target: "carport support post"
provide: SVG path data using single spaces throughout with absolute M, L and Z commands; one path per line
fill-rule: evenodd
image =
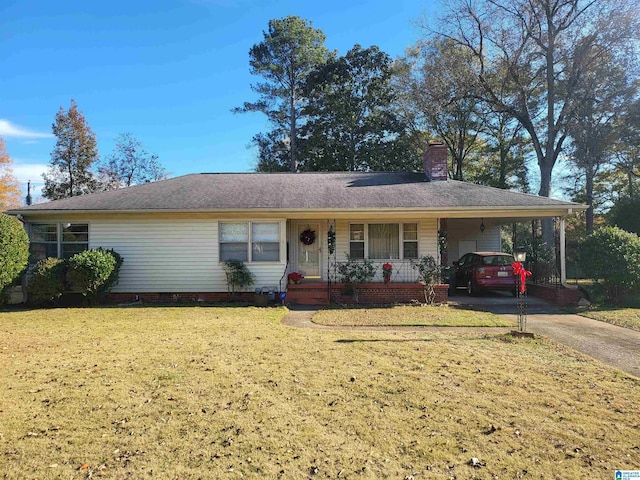
M 562 286 L 566 286 L 566 251 L 565 228 L 565 217 L 560 217 L 559 228 L 559 238 L 560 260 L 560 278 Z

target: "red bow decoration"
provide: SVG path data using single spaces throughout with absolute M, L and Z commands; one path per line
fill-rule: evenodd
M 525 293 L 526 289 L 526 277 L 530 276 L 533 274 L 524 268 L 521 262 L 512 263 L 513 270 L 513 274 L 517 276 L 518 274 L 520 277 L 520 294 Z

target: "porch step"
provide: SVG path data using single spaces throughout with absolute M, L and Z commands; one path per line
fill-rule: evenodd
M 329 305 L 330 303 L 328 289 L 326 284 L 314 283 L 303 284 L 296 285 L 288 285 L 285 302 L 294 305 Z

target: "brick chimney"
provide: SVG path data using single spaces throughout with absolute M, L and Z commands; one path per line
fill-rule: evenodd
M 447 158 L 448 152 L 445 144 L 437 142 L 432 142 L 429 145 L 423 156 L 423 166 L 425 174 L 430 181 L 445 181 L 448 179 Z

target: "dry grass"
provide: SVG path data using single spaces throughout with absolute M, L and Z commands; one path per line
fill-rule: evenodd
M 580 315 L 597 320 L 613 324 L 640 331 L 640 308 L 611 308 L 609 309 L 591 310 L 589 309 L 579 312 Z
M 479 478 L 612 479 L 614 470 L 640 466 L 640 382 L 584 356 L 543 340 L 517 340 L 501 335 L 318 331 L 289 328 L 278 323 L 285 309 L 189 308 L 71 309 L 0 313 L 0 477 L 13 479 L 156 478 L 369 478 Z M 483 466 L 469 467 L 470 458 L 476 457 Z
M 445 305 L 433 306 L 416 305 L 418 306 L 400 306 L 373 308 L 335 308 L 323 310 L 314 315 L 312 321 L 317 324 L 335 326 L 429 326 L 452 327 L 515 327 L 515 323 L 505 318 L 490 313 L 451 308 Z

